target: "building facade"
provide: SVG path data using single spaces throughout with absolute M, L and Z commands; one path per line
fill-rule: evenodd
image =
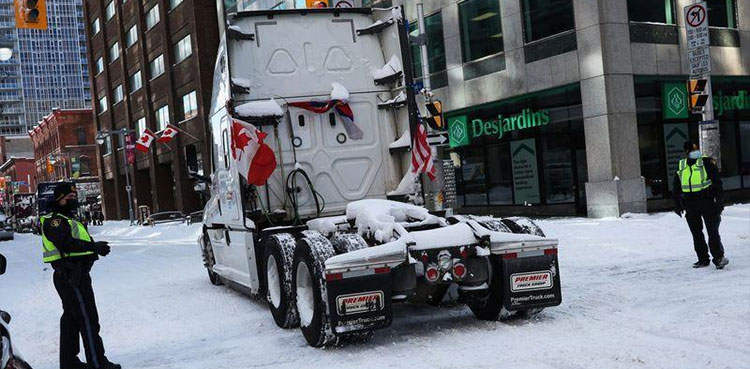
M 209 147 L 206 138 L 207 124 L 205 118 L 210 103 L 212 76 L 218 44 L 218 25 L 215 1 L 200 0 L 150 0 L 146 1 L 100 0 L 85 0 L 84 7 L 90 69 L 90 83 L 94 101 L 95 127 L 99 130 L 119 130 L 124 128 L 134 131 L 130 139 L 135 139 L 147 128 L 154 132 L 162 131 L 170 122 L 182 131 L 168 144 L 154 143 L 148 153 L 136 152 L 134 165 L 123 165 L 126 144 L 115 135 L 109 135 L 99 147 L 102 164 L 100 168 L 104 213 L 108 219 L 128 218 L 127 178 L 124 171 L 129 173 L 134 210 L 145 204 L 153 212 L 177 210 L 186 213 L 202 209 L 202 201 L 195 191 L 187 173 L 186 152 L 195 152 L 198 159 L 195 169 L 200 173 L 208 170 Z
M 686 84 L 689 74 L 683 7 L 693 4 L 688 0 L 671 0 L 656 3 L 644 0 L 463 0 L 424 1 L 430 78 L 434 93 L 443 103 L 451 145 L 443 152 L 443 158 L 456 157 L 456 208 L 471 212 L 539 214 L 586 214 L 593 217 L 618 216 L 624 213 L 661 209 L 671 206 L 671 182 L 685 139 L 698 140 L 698 123 L 702 116 L 688 111 Z M 708 1 L 715 114 L 720 123 L 722 175 L 728 198 L 747 199 L 750 189 L 750 1 L 738 0 Z M 416 22 L 415 1 L 364 1 L 377 8 L 405 3 L 409 22 Z M 421 78 L 422 69 L 415 65 L 415 74 Z M 415 50 L 414 60 L 419 60 L 419 51 Z
M 35 167 L 34 172 L 38 182 L 48 182 L 66 180 L 77 182 L 98 182 L 98 160 L 95 141 L 95 133 L 96 129 L 93 122 L 91 109 L 55 109 L 41 120 L 29 133 L 33 146 Z
M 46 2 L 47 12 L 48 30 L 15 29 L 15 20 L 12 0 L 0 0 L 0 33 L 16 44 L 13 57 L 8 62 L 0 62 L 0 101 L 2 112 L 0 123 L 0 134 L 24 134 L 54 108 L 71 109 L 87 108 L 91 106 L 87 62 L 85 47 L 86 38 L 83 24 L 83 6 L 81 0 L 56 0 Z

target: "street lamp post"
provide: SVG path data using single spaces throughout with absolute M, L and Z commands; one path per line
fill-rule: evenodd
M 128 209 L 130 224 L 131 225 L 135 223 L 132 196 L 132 190 L 128 168 L 127 157 L 127 149 L 125 143 L 125 135 L 135 132 L 135 130 L 124 128 L 116 130 L 100 130 L 97 134 L 96 141 L 99 145 L 103 144 L 107 137 L 113 135 L 117 135 L 120 139 L 123 146 L 123 162 L 126 179 L 126 189 L 128 200 Z

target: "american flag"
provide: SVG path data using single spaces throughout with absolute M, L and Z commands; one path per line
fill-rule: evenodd
M 428 142 L 426 129 L 424 124 L 417 124 L 417 131 L 412 144 L 412 171 L 415 173 L 426 173 L 433 182 L 435 179 L 435 169 L 433 165 L 431 149 Z

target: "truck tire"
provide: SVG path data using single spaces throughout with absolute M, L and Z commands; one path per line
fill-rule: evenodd
M 512 217 L 502 219 L 502 221 L 513 233 L 522 234 L 529 234 L 538 236 L 542 237 L 546 237 L 544 233 L 540 227 L 536 223 L 530 219 L 525 217 Z
M 489 286 L 486 298 L 473 300 L 468 303 L 469 308 L 478 319 L 494 321 L 501 319 L 506 314 L 502 314 L 504 309 L 503 304 L 504 299 L 503 292 L 503 283 L 501 270 L 502 266 L 498 257 L 489 256 L 490 270 Z
M 218 286 L 223 284 L 223 281 L 219 275 L 213 271 L 213 267 L 215 264 L 215 257 L 210 243 L 208 234 L 204 231 L 203 235 L 201 239 L 202 245 L 202 250 L 204 262 L 204 266 L 206 267 L 209 280 L 212 285 Z
M 280 328 L 293 328 L 299 323 L 292 281 L 292 266 L 296 242 L 293 236 L 287 233 L 270 235 L 263 243 L 263 264 L 262 273 L 265 277 L 268 303 L 275 322 Z
M 335 251 L 330 241 L 321 235 L 314 236 L 308 233 L 306 237 L 299 240 L 295 253 L 294 262 L 294 274 L 293 278 L 297 301 L 297 308 L 300 318 L 300 325 L 303 335 L 310 346 L 317 347 L 334 344 L 339 340 L 332 332 L 328 311 L 328 306 L 324 270 L 324 264 L 327 259 L 335 255 Z
M 347 233 L 338 233 L 331 238 L 331 243 L 337 255 L 346 253 L 366 248 L 368 247 L 368 245 L 361 235 L 357 234 Z

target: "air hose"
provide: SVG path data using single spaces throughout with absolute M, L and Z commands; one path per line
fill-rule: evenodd
M 297 225 L 301 224 L 299 213 L 299 208 L 297 180 L 297 175 L 302 175 L 308 186 L 315 202 L 317 218 L 319 217 L 325 208 L 325 199 L 316 190 L 307 173 L 302 168 L 297 168 L 292 170 L 287 177 L 286 186 L 287 195 L 293 208 L 294 216 L 294 224 Z

